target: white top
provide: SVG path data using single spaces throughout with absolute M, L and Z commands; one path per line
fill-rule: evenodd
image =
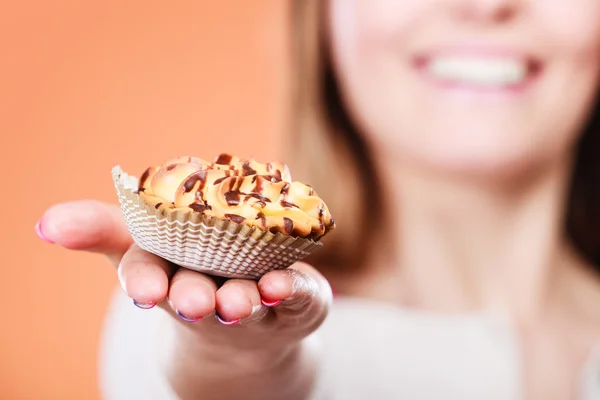
M 518 400 L 523 399 L 517 335 L 505 318 L 482 314 L 450 316 L 404 310 L 386 304 L 342 297 L 336 300 L 326 321 L 313 338 L 319 341 L 322 357 L 317 386 L 313 400 L 415 399 L 474 400 Z M 160 344 L 169 340 L 165 318 L 171 318 L 161 310 L 139 310 L 119 289 L 110 308 L 104 333 L 101 355 L 100 382 L 106 400 L 171 400 L 176 398 L 159 371 Z M 600 346 L 582 370 L 580 400 L 600 400 Z

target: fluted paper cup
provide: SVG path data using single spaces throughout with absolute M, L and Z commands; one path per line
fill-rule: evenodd
M 269 271 L 283 269 L 306 257 L 321 247 L 322 243 L 310 239 L 294 237 L 262 230 L 258 228 L 215 217 L 207 216 L 187 209 L 178 209 L 170 210 L 147 204 L 137 195 L 138 179 L 125 173 L 118 165 L 112 169 L 112 177 L 129 232 L 139 247 L 182 267 L 212 275 L 230 278 L 258 279 Z

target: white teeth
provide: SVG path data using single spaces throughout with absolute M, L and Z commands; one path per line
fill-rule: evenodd
M 505 86 L 517 84 L 523 81 L 527 74 L 527 68 L 524 62 L 518 60 L 510 59 L 469 58 L 465 57 L 438 57 L 430 61 L 427 68 L 428 72 L 436 78 L 445 81 L 483 86 Z

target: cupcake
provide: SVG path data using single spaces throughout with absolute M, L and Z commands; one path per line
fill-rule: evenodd
M 192 157 L 178 157 L 148 168 L 139 178 L 127 175 L 118 165 L 113 168 L 112 174 L 121 207 L 129 230 L 135 242 L 143 249 L 182 267 L 212 275 L 230 278 L 258 279 L 269 271 L 286 268 L 322 247 L 321 239 L 336 226 L 326 205 L 310 186 L 292 180 L 288 167 L 281 163 L 261 163 L 255 160 L 245 160 L 226 154 L 221 154 L 212 162 Z

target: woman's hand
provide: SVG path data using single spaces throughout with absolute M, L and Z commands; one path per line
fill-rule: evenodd
M 252 370 L 253 375 L 262 368 L 272 374 L 275 369 L 285 370 L 286 359 L 293 363 L 302 358 L 296 354 L 302 339 L 309 335 L 323 322 L 332 299 L 331 287 L 321 274 L 305 263 L 298 263 L 286 270 L 269 272 L 258 281 L 235 279 L 225 280 L 175 266 L 156 256 L 141 249 L 134 244 L 118 207 L 94 201 L 79 201 L 52 206 L 45 214 L 37 227 L 40 237 L 69 249 L 89 251 L 106 255 L 117 271 L 121 285 L 134 304 L 141 308 L 151 308 L 156 305 L 168 311 L 176 325 L 178 353 L 193 354 L 199 365 L 189 365 L 190 370 L 214 372 L 202 374 L 206 377 L 233 374 L 240 377 Z M 184 387 L 174 387 L 180 393 L 201 394 Z M 177 371 L 177 376 L 185 376 L 185 371 Z M 186 386 L 185 381 L 174 384 Z

